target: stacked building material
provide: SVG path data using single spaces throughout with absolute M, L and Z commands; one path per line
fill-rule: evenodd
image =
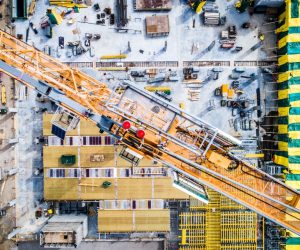
M 32 16 L 34 14 L 36 7 L 36 0 L 32 0 L 30 3 L 28 10 L 28 16 Z
M 203 15 L 204 20 L 203 20 L 205 25 L 219 25 L 220 23 L 220 14 L 218 8 L 218 7 L 215 2 L 211 1 L 206 1 L 204 6 L 203 7 L 204 14 Z
M 169 33 L 170 32 L 169 19 L 168 15 L 163 15 L 159 16 L 150 16 L 146 17 L 146 30 L 147 36 L 155 37 L 162 36 L 167 36 Z
M 220 13 L 218 12 L 204 12 L 204 23 L 207 25 L 219 25 L 220 19 Z
M 157 10 L 171 10 L 172 6 L 172 1 L 170 0 L 135 0 L 133 1 L 134 9 L 138 11 L 143 11 L 148 10 L 146 11 Z
M 122 27 L 126 26 L 128 22 L 127 13 L 127 0 L 118 0 L 116 1 L 117 17 L 117 25 L 118 27 Z
M 76 3 L 71 0 L 50 0 L 49 3 L 51 5 L 60 6 L 58 7 L 74 8 L 87 8 L 87 5 L 84 4 L 80 4 Z
M 123 59 L 127 58 L 127 55 L 125 54 L 118 54 L 114 55 L 104 55 L 99 58 L 101 59 Z

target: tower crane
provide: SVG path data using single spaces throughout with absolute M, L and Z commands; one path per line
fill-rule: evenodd
M 174 185 L 184 191 L 202 200 L 206 199 L 204 185 L 230 198 L 263 216 L 300 235 L 300 193 L 264 172 L 250 165 L 231 153 L 230 149 L 239 145 L 240 141 L 209 124 L 197 117 L 191 115 L 158 97 L 146 92 L 130 82 L 123 82 L 111 89 L 105 84 L 77 69 L 71 68 L 31 46 L 0 30 L 0 70 L 8 75 L 52 100 L 59 106 L 75 116 L 83 117 L 92 121 L 99 127 L 99 133 L 106 132 L 112 135 L 124 145 L 121 156 L 134 164 L 138 164 L 139 160 L 144 157 L 150 158 L 171 168 L 174 174 Z M 65 132 L 69 128 L 62 122 L 69 119 L 70 115 L 65 119 L 60 118 L 53 122 L 57 128 Z

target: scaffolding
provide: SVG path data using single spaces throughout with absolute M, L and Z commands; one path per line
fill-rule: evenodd
M 179 249 L 184 250 L 192 250 L 196 249 L 211 250 L 252 250 L 257 249 L 257 227 L 258 223 L 256 214 L 248 210 L 244 207 L 210 189 L 208 191 L 210 201 L 207 205 L 193 198 L 190 199 L 190 207 L 188 212 L 183 212 L 179 214 L 180 219 L 179 228 L 181 230 L 181 234 L 179 237 Z

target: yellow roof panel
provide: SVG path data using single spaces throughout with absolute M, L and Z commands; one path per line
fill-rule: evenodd
M 132 231 L 132 225 L 133 221 L 132 220 L 132 211 L 130 210 L 107 210 L 109 211 L 103 210 L 99 210 L 98 213 L 98 231 L 101 232 L 128 232 Z
M 136 210 L 138 211 L 134 211 L 135 215 L 135 230 L 133 231 L 139 231 L 143 232 L 148 231 L 154 231 L 158 232 L 165 231 L 170 231 L 170 211 L 168 210 Z
M 173 183 L 171 178 L 155 178 L 154 181 L 154 188 L 155 192 L 154 193 L 153 198 L 158 199 L 164 199 L 168 197 L 171 197 L 175 199 L 188 199 L 189 197 L 188 195 L 179 190 L 172 186 L 172 182 Z
M 166 231 L 170 231 L 170 210 L 162 210 L 98 210 L 98 228 L 99 232 L 138 232 L 155 231 L 159 232 Z
M 49 168 L 49 167 L 53 168 L 58 167 L 64 168 L 67 167 L 78 167 L 78 147 L 59 146 L 55 146 L 47 147 L 49 146 L 44 146 L 43 149 L 43 164 L 45 168 Z M 76 163 L 72 165 L 62 165 L 60 159 L 62 155 L 76 155 Z
M 79 186 L 80 192 L 80 199 L 83 200 L 89 200 L 108 199 L 117 199 L 117 194 L 116 190 L 117 190 L 113 185 L 115 181 L 114 179 L 96 178 L 82 178 L 80 181 L 80 188 Z M 112 186 L 105 189 L 102 186 L 103 182 L 104 182 L 107 181 L 111 182 Z M 83 186 L 86 184 L 88 186 Z M 90 186 L 93 185 L 95 186 Z
M 80 180 L 75 178 L 48 178 L 44 177 L 44 195 L 46 200 L 87 200 L 110 199 L 183 199 L 187 199 L 188 195 L 173 187 L 171 178 L 166 177 L 160 178 L 81 178 Z M 107 180 L 113 184 L 107 189 L 102 188 L 102 183 Z
M 80 198 L 80 194 L 78 189 L 79 179 L 75 179 L 68 178 L 70 179 L 52 178 L 45 178 L 44 181 L 44 195 L 45 199 L 50 200 L 77 200 Z
M 80 135 L 85 136 L 97 136 L 104 135 L 104 133 L 102 134 L 100 134 L 99 129 L 96 124 L 88 120 L 81 119 L 79 124 L 80 128 Z

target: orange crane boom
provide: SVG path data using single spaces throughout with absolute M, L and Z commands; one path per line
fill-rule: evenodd
M 260 170 L 244 162 L 230 152 L 230 148 L 238 146 L 239 141 L 200 119 L 188 114 L 174 106 L 128 82 L 122 83 L 112 90 L 105 84 L 76 69 L 73 69 L 10 35 L 0 30 L 0 70 L 53 100 L 60 106 L 79 116 L 89 119 L 96 123 L 101 132 L 107 132 L 114 136 L 125 145 L 122 156 L 132 160 L 133 164 L 137 164 L 140 157 L 146 157 L 154 159 L 170 167 L 174 171 L 176 184 L 191 193 L 201 196 L 198 188 L 202 184 L 215 190 L 271 220 L 300 235 L 300 193 Z

